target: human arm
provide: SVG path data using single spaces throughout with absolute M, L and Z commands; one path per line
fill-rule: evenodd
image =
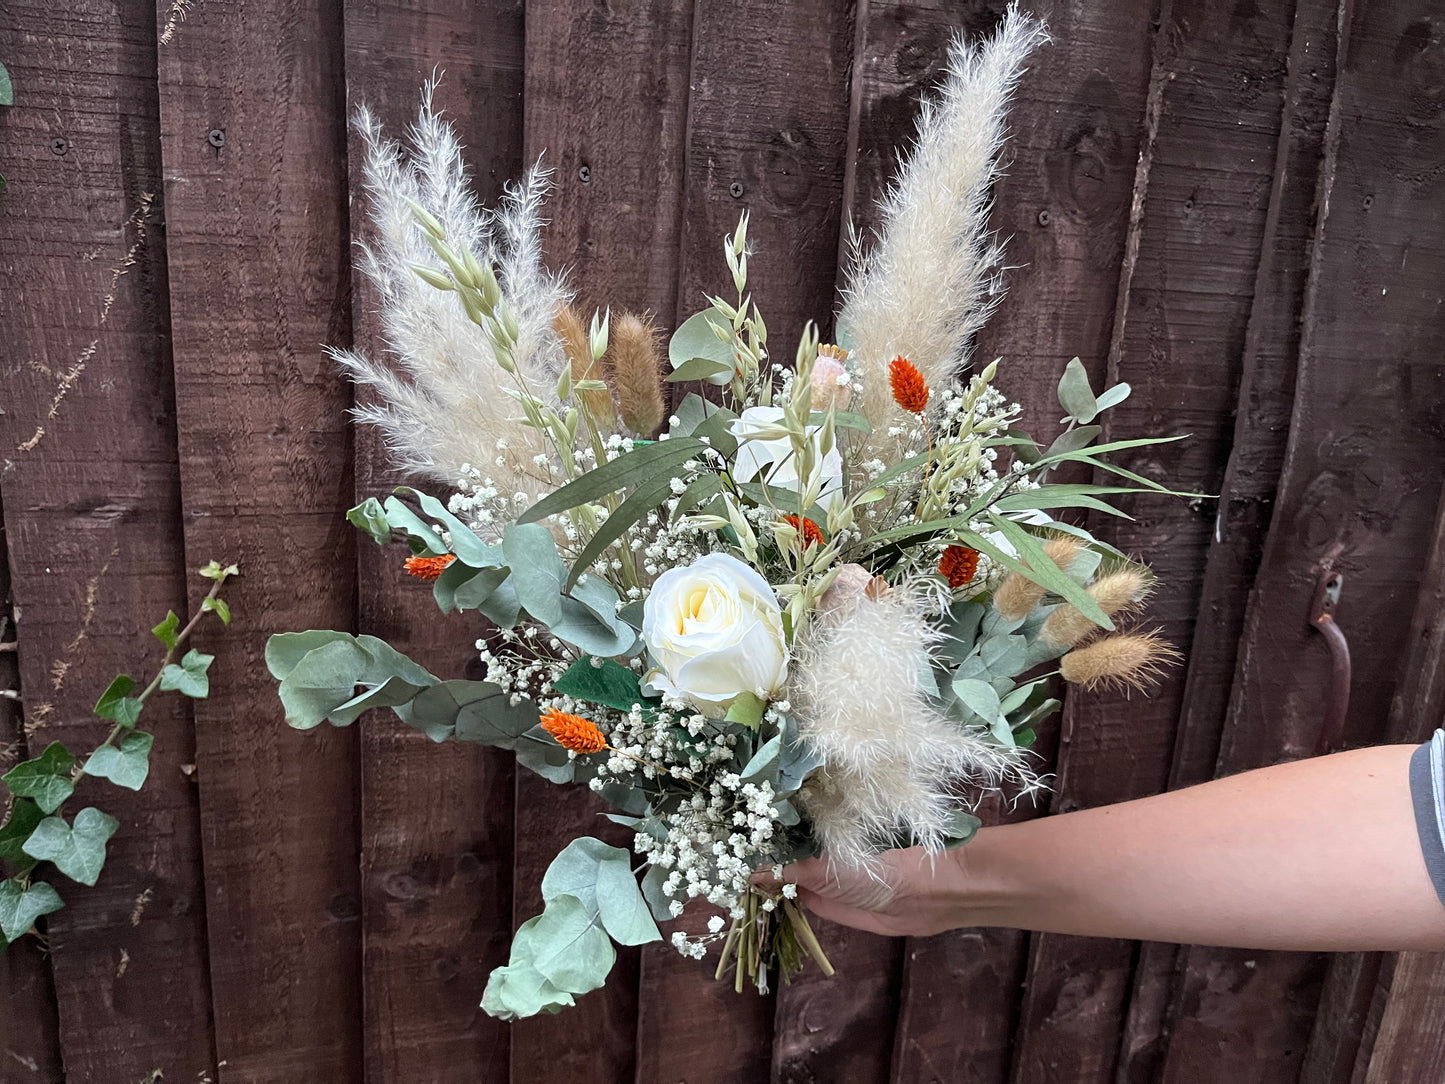
M 860 871 L 830 869 L 825 859 L 796 864 L 785 871 L 809 909 L 823 918 L 879 933 L 925 935 L 962 926 L 1002 926 L 1064 933 L 1266 949 L 1349 950 L 1445 949 L 1445 910 L 1425 869 L 1408 782 L 1412 746 L 1385 746 L 1283 764 L 1136 801 L 983 829 L 965 846 L 931 858 L 916 848 L 882 855 L 881 883 Z

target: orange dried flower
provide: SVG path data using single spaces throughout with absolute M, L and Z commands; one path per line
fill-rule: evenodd
M 426 581 L 433 581 L 439 578 L 446 569 L 456 558 L 451 554 L 445 554 L 438 556 L 414 556 L 407 558 L 404 565 L 405 571 L 413 576 Z
M 930 390 L 921 373 L 909 360 L 900 355 L 889 364 L 890 385 L 894 399 L 903 410 L 915 414 L 922 414 L 926 408 L 930 395 Z
M 595 723 L 576 715 L 565 713 L 553 708 L 541 717 L 541 727 L 563 747 L 579 754 L 597 753 L 608 747 L 606 739 Z
M 980 555 L 978 551 L 962 545 L 951 545 L 946 548 L 939 561 L 938 572 L 947 579 L 950 588 L 956 589 L 970 583 L 976 574 Z
M 810 519 L 800 517 L 796 515 L 783 515 L 783 519 L 803 536 L 805 546 L 811 544 L 821 544 L 823 540 L 822 532 L 818 525 Z

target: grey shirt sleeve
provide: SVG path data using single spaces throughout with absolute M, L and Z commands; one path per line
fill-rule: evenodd
M 1437 730 L 1432 739 L 1419 747 L 1412 756 L 1410 763 L 1409 780 L 1419 838 L 1426 866 L 1441 902 L 1445 905 L 1445 731 Z

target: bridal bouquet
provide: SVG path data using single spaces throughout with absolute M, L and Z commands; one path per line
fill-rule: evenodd
M 990 790 L 1038 784 L 1025 751 L 1037 722 L 1056 708 L 1049 680 L 1142 686 L 1171 651 L 1151 632 L 1116 627 L 1149 593 L 1149 571 L 1054 514 L 1069 508 L 1110 512 L 1109 494 L 1165 488 L 1107 462 L 1107 453 L 1155 441 L 1096 443 L 1098 414 L 1127 397 L 1126 384 L 1095 393 L 1077 358 L 1061 374 L 1062 431 L 1047 447 L 1017 429 L 1019 411 L 995 385 L 998 361 L 966 376 L 970 343 L 999 296 L 1000 247 L 985 225 L 1006 103 L 1042 26 L 1014 11 L 986 44 L 955 43 L 940 98 L 924 106 L 917 144 L 884 204 L 881 230 L 855 253 L 831 343 L 810 324 L 789 357 L 774 355 L 760 307 L 749 291 L 747 215 L 721 246 L 731 288 L 675 330 L 665 353 L 649 319 L 629 314 L 578 315 L 568 285 L 541 264 L 540 211 L 547 183 L 540 168 L 491 212 L 473 203 L 454 134 L 425 99 L 409 157 L 362 112 L 376 243 L 361 249 L 362 268 L 377 287 L 392 366 L 338 351 L 339 363 L 376 394 L 355 413 L 382 429 L 397 466 L 448 488 L 444 499 L 410 487 L 354 507 L 348 518 L 380 544 L 406 541 L 408 571 L 431 583 L 441 611 L 478 610 L 497 630 L 479 643 L 486 681 L 441 680 L 374 637 L 319 630 L 273 636 L 266 654 L 291 726 L 346 725 L 381 706 L 435 740 L 473 741 L 513 750 L 520 764 L 556 783 L 588 785 L 635 834 L 631 853 L 585 836 L 563 848 L 541 883 L 546 909 L 517 930 L 508 964 L 492 973 L 482 1006 L 504 1019 L 558 1011 L 605 981 L 618 945 L 648 943 L 693 900 L 717 909 L 702 936 L 672 933 L 672 945 L 691 958 L 718 946 L 717 975 L 765 991 L 771 972 L 788 978 L 809 956 L 831 971 L 789 884 L 764 889 L 752 876 L 812 854 L 859 866 L 885 848 L 918 845 L 936 851 L 966 842 L 980 823 L 971 811 Z M 1069 461 L 1114 473 L 1119 485 L 1053 483 L 1050 472 Z M 666 384 L 695 382 L 711 389 L 664 408 Z

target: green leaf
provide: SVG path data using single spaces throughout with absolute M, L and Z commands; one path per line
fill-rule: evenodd
M 265 659 L 268 669 L 274 678 L 281 680 L 287 677 L 298 664 L 312 651 L 327 644 L 341 641 L 352 642 L 354 638 L 348 633 L 329 630 L 309 630 L 303 632 L 274 634 L 268 639 L 265 650 Z
M 498 567 L 502 562 L 498 550 L 482 541 L 468 526 L 459 519 L 439 500 L 421 491 L 408 487 L 399 487 L 395 492 L 400 495 L 415 497 L 424 513 L 442 525 L 448 533 L 452 552 L 461 560 L 475 567 Z
M 437 678 L 377 637 L 315 631 L 273 636 L 267 646 L 267 661 L 273 675 L 282 677 L 279 693 L 289 726 L 308 730 L 329 717 L 334 725 L 347 725 L 370 706 L 392 706 L 405 719 L 403 705 L 421 689 L 436 684 Z M 307 647 L 312 648 L 297 658 L 297 653 Z M 367 687 L 358 695 L 358 685 Z
M 20 763 L 0 778 L 15 796 L 32 798 L 44 813 L 52 813 L 74 792 L 74 786 L 71 778 L 77 761 L 60 741 L 50 744 L 39 757 Z
M 660 699 L 649 699 L 642 694 L 640 678 L 629 668 L 608 659 L 599 659 L 589 656 L 575 662 L 553 685 L 557 694 L 627 712 L 635 705 L 646 707 L 659 704 Z
M 559 621 L 562 615 L 562 594 L 568 571 L 557 550 L 556 543 L 550 531 L 536 523 L 508 524 L 503 533 L 502 547 L 506 562 L 511 570 L 511 581 L 522 607 L 537 620 L 549 626 Z
M 164 619 L 152 629 L 153 635 L 169 650 L 174 650 L 177 645 L 177 634 L 180 627 L 180 620 L 174 611 L 169 611 Z
M 716 363 L 721 368 L 712 375 L 701 378 L 716 386 L 725 386 L 730 383 L 736 363 L 733 352 L 731 324 L 715 310 L 709 309 L 698 313 L 684 321 L 674 333 L 669 342 L 669 360 L 675 371 L 694 359 L 707 359 Z M 726 333 L 727 341 L 720 339 L 713 329 L 715 327 Z
M 207 671 L 216 657 L 191 649 L 183 657 L 179 665 L 173 664 L 167 666 L 162 670 L 160 686 L 162 690 L 177 691 L 188 697 L 199 699 L 209 697 L 209 682 Z
M 953 850 L 969 841 L 982 825 L 982 820 L 965 810 L 955 810 L 948 818 L 948 826 L 946 832 L 945 850 Z
M 660 478 L 669 480 L 677 474 L 676 468 L 685 461 L 702 455 L 709 446 L 699 438 L 687 437 L 634 446 L 632 450 L 583 474 L 533 505 L 519 519 L 520 524 L 532 523 L 606 496 L 619 490 Z
M 586 653 L 606 657 L 622 656 L 635 653 L 638 643 L 636 632 L 624 622 L 614 616 L 610 621 L 600 618 L 592 608 L 573 598 L 563 597 L 561 618 L 550 626 L 550 631 L 556 636 Z
M 630 867 L 628 853 L 622 850 L 620 859 L 605 861 L 598 866 L 596 889 L 600 920 L 607 934 L 616 942 L 623 945 L 639 945 L 661 940 L 661 935 L 651 915 Z
M 24 870 L 35 863 L 23 850 L 23 845 L 45 815 L 37 804 L 29 798 L 17 798 L 13 801 L 8 818 L 0 828 L 0 860 L 7 861 Z
M 571 574 L 567 577 L 565 586 L 568 590 L 580 575 L 587 572 L 608 547 L 616 541 L 633 525 L 659 506 L 671 492 L 672 473 L 668 472 L 639 484 L 631 495 L 602 523 L 573 563 Z
M 991 677 L 1013 677 L 1028 667 L 1028 643 L 1024 636 L 1016 635 L 1003 635 L 988 638 L 980 646 L 980 656 Z
M 990 511 L 988 518 L 993 525 L 1015 548 L 1025 565 L 1006 559 L 1000 562 L 1075 605 L 1083 614 L 1106 630 L 1113 630 L 1114 624 L 1087 592 L 1052 561 L 1036 538 L 1019 524 Z M 996 561 L 1003 555 L 994 547 L 988 546 L 996 552 L 987 554 Z
M 60 817 L 48 817 L 39 824 L 23 846 L 25 853 L 39 860 L 52 862 L 63 874 L 79 883 L 94 887 L 97 882 L 106 858 L 106 844 L 118 829 L 119 821 L 93 807 L 87 807 L 75 815 L 73 825 L 69 825 Z
M 851 412 L 835 411 L 833 417 L 835 426 L 839 428 L 849 428 L 869 432 L 873 432 L 873 426 L 863 414 Z M 808 425 L 823 425 L 828 416 L 826 412 L 815 411 L 810 414 Z
M 1100 412 L 1117 405 L 1127 399 L 1131 392 L 1131 387 L 1127 382 L 1122 382 L 1097 395 L 1096 408 Z
M 510 569 L 505 566 L 494 568 L 476 568 L 458 559 L 448 566 L 434 583 L 434 598 L 443 613 L 459 610 L 477 609 L 488 601 L 510 575 Z
M 694 357 L 677 366 L 666 378 L 666 382 L 675 383 L 694 381 L 712 381 L 715 376 L 727 375 L 729 383 L 735 367 L 727 361 L 718 361 L 704 357 Z
M 534 702 L 523 697 L 516 705 L 511 703 L 511 694 L 492 683 L 478 682 L 470 684 L 466 702 L 461 705 L 457 715 L 455 735 L 457 740 L 506 748 L 515 748 L 525 735 L 538 725 L 541 713 Z
M 1102 427 L 1097 425 L 1083 425 L 1072 429 L 1066 430 L 1055 439 L 1044 454 L 1051 455 L 1083 449 L 1102 433 Z
M 975 679 L 958 679 L 953 682 L 953 690 L 965 705 L 988 724 L 992 725 L 1001 715 L 1001 704 L 998 694 L 988 682 Z
M 239 575 L 239 567 L 235 563 L 223 567 L 218 561 L 210 560 L 207 565 L 197 570 L 199 576 L 210 580 L 219 582 L 233 576 Z
M 0 106 L 12 106 L 14 101 L 12 80 L 8 71 L 3 64 L 0 64 Z
M 754 693 L 745 690 L 736 697 L 727 711 L 725 717 L 727 721 L 738 723 L 750 729 L 757 730 L 760 724 L 762 715 L 766 707 L 766 703 Z
M 557 988 L 575 994 L 584 993 L 602 986 L 615 961 L 615 950 L 607 934 L 598 923 L 596 911 L 590 911 L 575 895 L 559 895 L 548 901 L 542 914 L 522 925 L 513 941 L 513 963 L 519 955 Z
M 153 735 L 144 732 L 132 731 L 123 736 L 118 745 L 101 746 L 90 756 L 85 765 L 86 774 L 99 778 L 109 779 L 113 784 L 135 791 L 140 790 L 149 774 L 149 755 L 153 745 Z
M 222 599 L 218 597 L 208 597 L 202 601 L 201 608 L 203 612 L 215 612 L 225 625 L 231 624 L 231 611 L 228 604 Z
M 381 502 L 374 497 L 371 497 L 347 511 L 346 518 L 351 524 L 366 533 L 379 545 L 386 545 L 392 541 L 392 528 Z
M 1067 365 L 1061 377 L 1058 387 L 1058 397 L 1061 405 L 1067 414 L 1082 424 L 1091 422 L 1098 413 L 1097 401 L 1091 389 L 1088 374 L 1080 359 L 1075 357 Z
M 360 692 L 330 710 L 327 715 L 328 721 L 337 726 L 348 726 L 368 710 L 387 707 L 396 709 L 413 702 L 415 697 L 427 686 L 410 683 L 399 677 L 392 676 L 377 684 L 369 685 Z
M 449 552 L 440 536 L 431 525 L 395 496 L 387 497 L 383 507 L 388 522 L 393 528 L 403 531 L 413 553 L 440 556 Z
M 556 1014 L 563 1008 L 575 1005 L 575 1000 L 571 994 L 557 989 L 529 964 L 519 964 L 494 969 L 488 980 L 481 1006 L 489 1015 L 509 1022 L 543 1013 Z
M 94 707 L 94 712 L 98 717 L 118 722 L 127 727 L 134 726 L 144 706 L 142 701 L 128 695 L 135 687 L 135 682 L 127 675 L 122 674 L 113 679 Z
M 747 762 L 740 774 L 743 782 L 757 783 L 765 779 L 772 785 L 775 779 L 782 749 L 782 734 L 776 734 L 761 745 Z
M 24 887 L 14 880 L 0 881 L 0 933 L 6 942 L 13 942 L 24 936 L 39 918 L 63 909 L 64 904 L 57 892 L 46 882 L 36 882 Z

